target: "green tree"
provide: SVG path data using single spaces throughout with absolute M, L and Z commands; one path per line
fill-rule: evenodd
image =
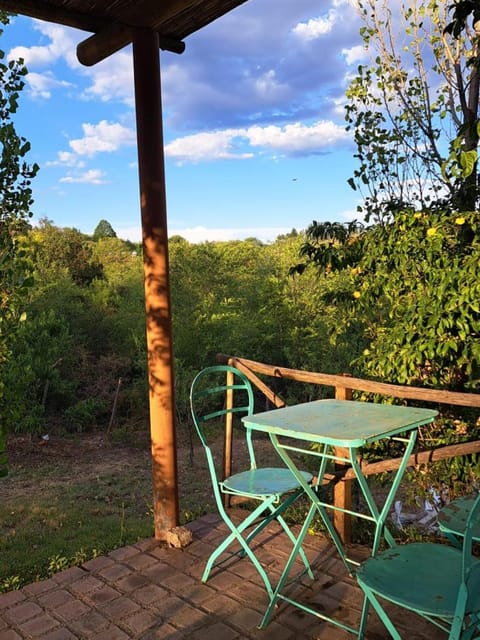
M 359 166 L 349 184 L 360 191 L 366 196 L 363 208 L 368 220 L 381 221 L 389 218 L 395 210 L 414 205 L 418 209 L 442 202 L 462 211 L 475 210 L 478 202 L 477 149 L 479 138 L 478 120 L 480 77 L 480 67 L 478 63 L 478 32 L 468 29 L 456 41 L 448 33 L 448 3 L 434 0 L 409 2 L 394 8 L 387 1 L 363 0 L 358 4 L 364 23 L 361 32 L 366 50 L 370 53 L 371 63 L 360 66 L 347 92 L 348 102 L 346 109 L 347 125 L 354 132 Z
M 30 149 L 29 141 L 17 134 L 12 118 L 18 108 L 18 100 L 25 83 L 24 78 L 27 72 L 22 60 L 4 62 L 5 54 L 0 50 L 0 248 L 0 415 L 5 416 L 9 414 L 10 408 L 5 401 L 5 391 L 4 374 L 8 367 L 11 337 L 22 318 L 22 298 L 31 281 L 17 241 L 18 234 L 26 227 L 32 201 L 31 181 L 38 170 L 37 164 L 30 165 L 24 160 Z M 6 462 L 4 454 L 6 433 L 0 422 L 0 475 L 6 473 Z M 9 21 L 8 16 L 5 12 L 0 12 L 0 23 L 7 25 Z
M 94 280 L 103 278 L 103 266 L 95 257 L 93 249 L 94 245 L 90 237 L 73 228 L 58 228 L 47 219 L 42 219 L 34 232 L 30 237 L 30 251 L 38 269 L 55 270 L 58 274 L 63 270 L 67 272 L 75 283 L 84 286 L 89 286 Z
M 117 237 L 116 233 L 110 223 L 106 220 L 102 219 L 98 224 L 95 229 L 93 235 L 93 240 L 96 241 L 102 238 L 115 238 Z
M 388 3 L 366 0 L 359 5 L 366 24 L 361 30 L 366 47 L 376 52 L 372 66 L 361 66 L 348 91 L 347 122 L 354 132 L 359 164 L 350 184 L 365 191 L 364 210 L 367 220 L 375 224 L 358 233 L 349 233 L 346 225 L 313 223 L 307 234 L 299 272 L 312 262 L 323 275 L 337 270 L 346 284 L 334 296 L 347 324 L 353 321 L 363 328 L 364 353 L 351 362 L 365 374 L 386 381 L 462 390 L 476 387 L 480 376 L 478 282 L 474 272 L 480 260 L 480 242 L 478 221 L 477 162 L 479 91 L 478 34 L 469 28 L 454 42 L 447 31 L 448 7 L 444 2 L 409 3 L 399 8 L 404 30 L 397 15 L 394 22 Z

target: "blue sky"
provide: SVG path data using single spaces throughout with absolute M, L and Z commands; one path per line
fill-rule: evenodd
M 351 0 L 251 0 L 187 39 L 183 55 L 161 52 L 161 57 L 169 235 L 179 234 L 191 241 L 232 239 L 254 236 L 265 242 L 294 228 L 305 229 L 312 220 L 347 221 L 356 217 L 357 196 L 346 183 L 355 166 L 351 136 L 344 129 L 345 88 L 364 55 L 359 34 L 360 23 Z M 29 73 L 15 121 L 18 133 L 29 139 L 33 147 L 29 159 L 42 167 L 34 183 L 34 220 L 45 216 L 59 226 L 71 226 L 91 234 L 101 218 L 109 220 L 119 237 L 140 240 L 140 223 L 131 47 L 126 48 L 93 67 L 84 67 L 76 60 L 76 45 L 91 34 L 17 16 L 4 30 L 0 45 L 9 57 L 24 57 Z

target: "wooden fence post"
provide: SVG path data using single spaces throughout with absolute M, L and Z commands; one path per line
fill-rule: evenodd
M 230 410 L 225 417 L 224 450 L 223 471 L 223 480 L 232 474 L 232 457 L 233 435 L 233 414 Z M 227 410 L 233 408 L 233 389 L 228 389 L 226 393 L 226 406 Z M 228 370 L 226 377 L 226 382 L 227 386 L 232 386 L 234 383 L 234 373 Z M 225 508 L 230 507 L 231 503 L 230 496 L 226 494 L 224 496 L 224 504 Z
M 344 509 L 351 510 L 352 506 L 352 480 L 341 480 L 334 485 L 334 505 Z M 340 537 L 344 543 L 351 543 L 351 516 L 341 511 L 335 511 L 333 518 L 334 525 Z M 335 386 L 335 398 L 338 400 L 352 400 L 353 394 L 353 390 L 347 387 Z M 343 448 L 335 447 L 335 454 L 344 457 L 348 457 L 348 450 Z M 344 467 L 346 463 L 337 462 L 335 465 L 336 468 Z M 348 377 L 347 373 L 344 377 Z

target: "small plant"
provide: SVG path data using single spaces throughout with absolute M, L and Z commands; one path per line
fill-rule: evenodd
M 0 581 L 0 593 L 4 593 L 6 592 L 20 589 L 21 585 L 21 581 L 19 575 L 11 576 L 5 578 Z
M 69 560 L 64 556 L 58 554 L 50 558 L 47 571 L 49 576 L 53 575 L 58 572 L 67 569 L 70 565 Z

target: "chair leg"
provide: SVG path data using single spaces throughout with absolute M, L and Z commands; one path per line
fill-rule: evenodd
M 480 615 L 476 614 L 471 614 L 468 625 L 462 635 L 460 636 L 461 640 L 473 640 L 476 633 L 480 632 Z
M 233 542 L 238 541 L 242 549 L 242 555 L 247 555 L 256 569 L 265 585 L 268 594 L 270 598 L 273 596 L 273 589 L 269 579 L 265 571 L 250 548 L 246 540 L 242 534 L 259 516 L 264 510 L 270 506 L 268 502 L 261 504 L 252 512 L 236 527 L 226 513 L 221 508 L 221 514 L 225 523 L 230 528 L 231 532 L 221 544 L 213 551 L 208 560 L 202 576 L 202 582 L 206 582 L 213 567 L 217 559 Z
M 291 541 L 294 546 L 298 540 L 294 535 L 281 515 L 291 504 L 297 500 L 299 496 L 303 494 L 303 489 L 292 494 L 280 505 L 278 507 L 274 507 L 272 503 L 265 507 L 270 510 L 270 515 L 263 519 L 259 524 L 246 538 L 247 544 L 250 544 L 254 537 L 259 533 L 273 520 L 277 520 Z M 300 547 L 299 552 L 306 569 L 308 575 L 313 581 L 314 577 L 310 564 L 302 547 Z
M 358 636 L 359 640 L 363 640 L 365 633 L 368 620 L 369 606 L 369 601 L 364 592 L 364 600 L 362 610 L 360 623 L 359 627 Z
M 370 603 L 387 629 L 393 640 L 402 640 L 402 639 L 389 617 L 374 594 L 369 588 L 362 584 L 360 585 L 368 601 L 367 605 L 364 603 L 362 614 L 362 624 L 363 622 L 363 614 L 368 610 L 368 606 Z
M 303 562 L 309 578 L 313 580 L 314 576 L 309 562 L 307 558 L 304 550 L 301 545 L 298 552 Z M 297 544 L 297 539 L 289 528 L 287 524 L 284 519 L 280 516 L 278 516 L 277 519 L 294 546 Z
M 284 568 L 281 576 L 273 594 L 270 598 L 270 603 L 258 628 L 263 630 L 269 624 L 276 604 L 279 598 L 283 588 L 286 583 L 292 566 L 295 559 L 298 554 L 304 539 L 315 513 L 315 505 L 311 505 L 311 506 L 306 519 L 297 538 L 288 560 Z

